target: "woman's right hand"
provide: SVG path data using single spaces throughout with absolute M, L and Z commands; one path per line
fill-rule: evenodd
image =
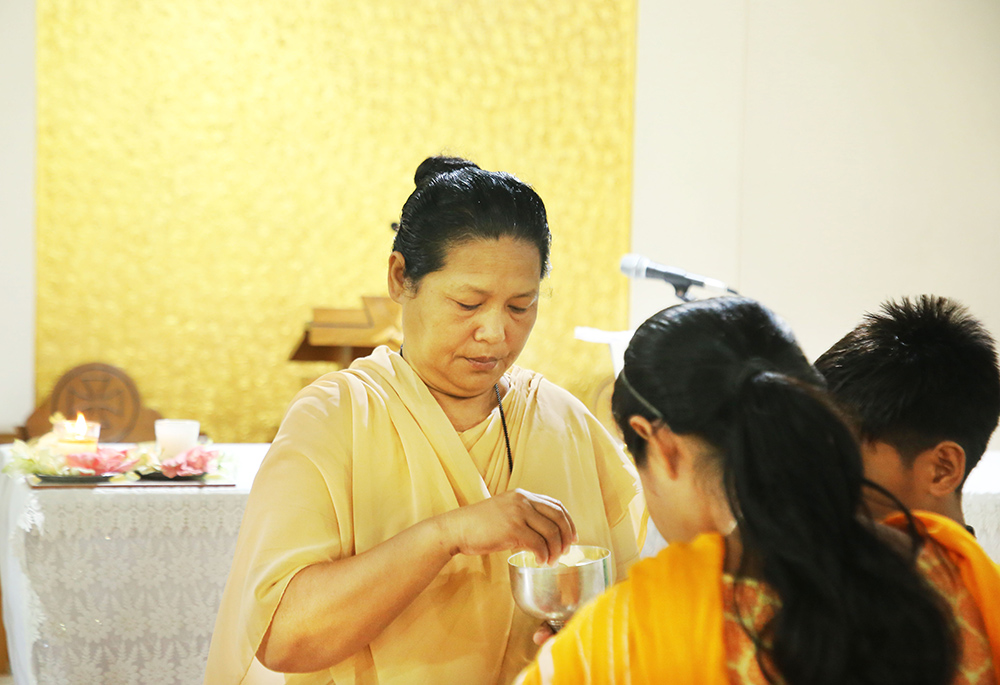
M 558 500 L 519 489 L 427 519 L 360 554 L 307 566 L 291 578 L 257 652 L 259 660 L 270 669 L 285 672 L 311 672 L 328 668 L 355 653 L 376 638 L 427 587 L 455 554 L 479 555 L 512 549 L 532 551 L 541 563 L 553 562 L 577 537 L 571 517 Z
M 527 550 L 534 553 L 538 562 L 542 564 L 553 563 L 577 538 L 576 527 L 562 502 L 550 497 L 518 489 L 495 496 L 481 502 L 459 508 L 437 517 L 448 542 L 451 554 L 479 555 L 508 550 Z

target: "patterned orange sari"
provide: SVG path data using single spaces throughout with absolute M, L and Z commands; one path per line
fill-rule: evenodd
M 948 603 L 956 619 L 962 656 L 953 685 L 994 685 L 998 683 L 994 670 L 994 664 L 982 614 L 970 592 L 956 575 L 954 568 L 931 547 L 925 546 L 917 560 L 918 568 Z M 733 577 L 727 574 L 723 577 L 724 629 L 727 674 L 730 685 L 769 685 L 756 660 L 756 650 L 746 631 L 741 627 L 740 618 L 757 633 L 780 606 L 780 601 L 772 590 L 754 580 L 744 580 L 735 585 Z M 739 617 L 735 609 L 738 605 Z

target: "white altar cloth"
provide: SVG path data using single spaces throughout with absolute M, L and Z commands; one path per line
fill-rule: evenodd
M 213 445 L 232 456 L 235 466 L 236 486 L 193 486 L 58 488 L 32 488 L 22 479 L 0 475 L 0 583 L 3 589 L 3 616 L 8 638 L 8 650 L 15 685 L 160 684 L 194 685 L 202 682 L 215 618 L 231 562 L 250 486 L 268 444 Z
M 977 539 L 982 547 L 993 560 L 1000 564 L 1000 451 L 988 451 L 983 456 L 980 462 L 972 471 L 963 489 L 962 501 L 966 522 L 975 529 Z

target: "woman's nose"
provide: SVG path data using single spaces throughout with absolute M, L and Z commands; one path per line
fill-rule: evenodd
M 484 312 L 482 316 L 477 322 L 477 327 L 474 338 L 478 341 L 493 343 L 502 341 L 505 337 L 504 322 L 502 314 L 495 312 Z

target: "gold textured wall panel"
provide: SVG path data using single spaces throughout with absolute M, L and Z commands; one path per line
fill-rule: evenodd
M 576 324 L 616 329 L 627 325 L 627 280 L 617 270 L 617 260 L 628 249 L 636 7 L 634 0 L 379 0 L 361 2 L 304 0 L 38 0 L 38 222 L 37 393 L 44 398 L 62 373 L 81 362 L 101 361 L 121 366 L 134 377 L 146 403 L 167 416 L 198 418 L 215 441 L 270 441 L 291 398 L 304 381 L 334 366 L 288 361 L 314 306 L 356 307 L 362 294 L 384 294 L 391 230 L 422 158 L 443 151 L 470 157 L 485 168 L 509 170 L 535 186 L 547 204 L 553 236 L 553 267 L 535 331 L 520 361 L 587 399 L 611 368 L 605 347 L 572 339 Z

